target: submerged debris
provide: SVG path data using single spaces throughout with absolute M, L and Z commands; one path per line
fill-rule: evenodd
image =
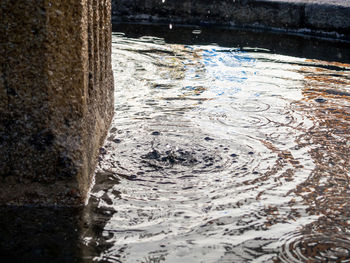
M 179 165 L 189 166 L 198 163 L 198 160 L 194 157 L 194 153 L 189 151 L 179 149 L 175 151 L 172 150 L 168 150 L 164 152 L 160 152 L 157 150 L 153 150 L 142 156 L 140 157 L 143 159 L 148 161 L 146 161 L 149 165 L 153 166 L 159 166 L 160 167 L 165 165 L 166 166 L 178 164 Z M 157 162 L 157 165 L 154 163 L 148 162 L 152 160 Z

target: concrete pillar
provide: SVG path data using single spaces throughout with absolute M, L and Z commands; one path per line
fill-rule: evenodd
M 110 17 L 111 5 L 109 0 L 1 0 L 0 7 L 0 116 L 0 204 L 80 205 L 84 200 L 91 182 L 99 151 L 108 129 L 113 113 L 113 78 L 111 66 L 111 28 Z

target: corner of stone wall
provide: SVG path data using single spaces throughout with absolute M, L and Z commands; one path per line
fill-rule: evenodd
M 78 205 L 83 203 L 90 185 L 97 160 L 99 149 L 103 142 L 113 115 L 113 78 L 111 66 L 111 26 L 110 19 L 111 5 L 109 0 L 102 1 L 90 0 L 59 0 L 55 1 L 45 0 L 2 0 L 1 11 L 3 19 L 0 23 L 0 32 L 5 41 L 0 48 L 1 65 L 0 90 L 0 204 Z

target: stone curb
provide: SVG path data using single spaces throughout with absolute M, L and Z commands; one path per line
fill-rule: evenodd
M 347 41 L 350 41 L 350 1 L 344 0 L 246 0 L 187 0 L 175 1 L 165 0 L 164 3 L 160 0 L 114 0 L 112 10 L 112 23 L 127 22 L 149 22 L 206 25 L 230 26 L 231 27 L 276 30 L 288 33 L 310 35 L 317 37 L 322 37 Z

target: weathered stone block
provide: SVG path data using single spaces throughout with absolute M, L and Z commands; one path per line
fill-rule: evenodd
M 341 6 L 341 1 L 336 4 L 332 4 L 328 3 L 328 4 L 315 3 L 305 6 L 305 23 L 307 27 L 314 28 L 319 30 L 336 31 L 340 31 L 345 32 L 349 34 L 350 32 L 350 2 L 348 1 Z
M 86 196 L 97 160 L 99 149 L 107 132 L 113 113 L 113 78 L 111 66 L 111 30 L 110 15 L 111 7 L 110 0 L 34 0 L 2 0 L 0 4 L 1 10 L 0 34 L 2 39 L 0 47 L 0 197 L 0 203 L 11 204 L 55 204 L 66 205 L 81 204 Z

